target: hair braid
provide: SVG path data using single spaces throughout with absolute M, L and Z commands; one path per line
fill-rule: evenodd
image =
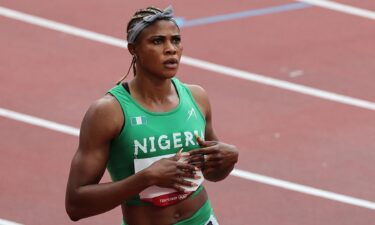
M 129 34 L 129 30 L 130 30 L 134 27 L 137 22 L 141 20 L 145 17 L 151 15 L 155 15 L 155 14 L 163 12 L 161 9 L 154 7 L 148 7 L 144 9 L 141 9 L 137 11 L 136 12 L 128 23 L 127 28 L 127 37 Z

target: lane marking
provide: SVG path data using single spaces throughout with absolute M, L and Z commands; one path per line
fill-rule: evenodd
M 53 30 L 61 32 L 75 36 L 102 43 L 122 48 L 127 48 L 127 42 L 121 39 L 91 31 L 79 28 L 69 25 L 35 16 L 7 8 L 0 6 L 0 15 L 9 18 L 19 21 L 34 25 Z
M 195 67 L 213 72 L 247 80 L 266 85 L 307 95 L 344 104 L 366 109 L 375 111 L 375 103 L 368 101 L 359 99 L 330 92 L 306 86 L 272 78 L 257 74 L 228 67 L 188 57 L 183 57 L 181 61 L 185 64 Z
M 20 113 L 2 108 L 0 108 L 0 116 L 21 122 L 40 127 L 70 135 L 77 136 L 79 135 L 79 129 L 69 126 L 58 123 L 51 121 L 28 115 L 26 114 Z
M 3 219 L 0 218 L 0 225 L 23 225 L 15 222 L 11 221 L 10 221 Z
M 185 20 L 182 18 L 178 18 L 178 22 L 181 27 L 189 27 L 208 24 L 216 23 L 220 22 L 233 20 L 240 19 L 248 17 L 252 17 L 270 14 L 289 11 L 307 8 L 312 6 L 310 4 L 300 3 L 288 3 L 290 4 L 286 4 L 277 6 L 263 8 L 244 11 L 240 12 L 221 15 L 212 16 L 208 17 L 193 19 L 189 20 Z
M 373 202 L 349 196 L 323 190 L 299 184 L 254 173 L 238 169 L 234 169 L 231 173 L 231 175 L 244 179 L 280 188 L 305 194 L 330 200 L 335 201 L 368 209 L 375 210 L 375 202 Z M 59 132 L 70 135 L 77 136 L 79 135 L 79 129 L 66 125 L 47 120 L 24 114 L 10 110 L 2 108 L 0 108 L 0 116 L 1 116 L 21 122 L 37 126 Z
M 375 202 L 373 202 L 353 197 L 319 189 L 291 182 L 262 175 L 242 170 L 238 169 L 234 169 L 231 173 L 231 175 L 241 178 L 261 183 L 272 186 L 278 187 L 284 189 L 318 197 L 335 201 L 348 204 L 373 210 L 375 210 Z
M 361 17 L 373 20 L 375 20 L 375 12 L 369 10 L 351 6 L 340 3 L 334 2 L 335 1 L 321 0 L 296 0 L 296 1 L 305 3 L 336 11 Z
M 306 86 L 269 77 L 262 75 L 240 70 L 233 68 L 186 56 L 181 57 L 181 63 L 187 65 L 197 68 L 217 73 L 250 81 L 278 88 L 323 99 L 344 104 L 375 111 L 375 103 L 368 101 L 342 95 Z M 6 8 L 0 6 L 0 15 L 16 20 L 54 30 L 66 33 L 75 36 L 84 38 L 101 43 L 122 48 L 127 48 L 127 42 L 121 39 L 86 30 L 72 26 L 49 20 L 20 12 Z

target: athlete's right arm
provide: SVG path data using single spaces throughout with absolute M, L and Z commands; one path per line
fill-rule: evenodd
M 184 180 L 183 177 L 194 177 L 191 173 L 181 171 L 193 171 L 194 167 L 184 163 L 177 162 L 178 158 L 163 159 L 156 162 L 149 167 L 127 178 L 120 181 L 107 183 L 99 183 L 105 171 L 109 153 L 109 149 L 111 140 L 119 135 L 124 123 L 124 117 L 121 107 L 117 101 L 113 96 L 105 96 L 96 102 L 90 107 L 82 121 L 78 149 L 72 160 L 70 172 L 67 185 L 65 206 L 69 217 L 74 221 L 105 212 L 121 204 L 132 196 L 136 195 L 149 186 L 155 185 L 173 188 L 180 191 L 184 191 L 181 185 L 189 185 L 193 183 Z
M 141 172 L 124 180 L 118 182 L 98 184 L 105 171 L 108 158 L 110 141 L 119 134 L 123 124 L 124 118 L 121 108 L 117 101 L 111 96 L 106 96 L 95 102 L 90 108 L 82 121 L 78 149 L 72 160 L 66 193 L 66 200 L 65 202 L 66 210 L 70 218 L 75 221 L 85 217 L 100 214 L 118 206 L 131 196 L 135 195 L 150 185 L 146 182 L 151 180 L 148 176 L 147 171 Z

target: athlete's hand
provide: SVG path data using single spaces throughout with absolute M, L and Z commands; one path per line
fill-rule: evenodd
M 206 179 L 213 181 L 218 181 L 224 179 L 231 172 L 238 160 L 239 153 L 235 146 L 220 142 L 216 141 L 203 141 L 200 137 L 196 136 L 197 140 L 201 148 L 189 152 L 190 158 L 188 161 L 189 164 L 194 165 L 202 169 Z
M 189 181 L 185 180 L 186 178 L 199 179 L 200 177 L 195 174 L 198 169 L 197 167 L 186 163 L 187 162 L 179 162 L 180 158 L 186 153 L 179 153 L 174 156 L 170 158 L 165 158 L 157 161 L 153 163 L 150 167 L 146 168 L 150 173 L 153 185 L 157 185 L 157 186 L 169 188 L 173 188 L 180 192 L 186 192 L 183 186 L 192 187 L 197 185 Z

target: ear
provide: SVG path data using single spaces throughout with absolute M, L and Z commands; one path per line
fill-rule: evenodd
M 135 45 L 133 44 L 128 43 L 128 50 L 130 54 L 134 56 L 136 53 Z

